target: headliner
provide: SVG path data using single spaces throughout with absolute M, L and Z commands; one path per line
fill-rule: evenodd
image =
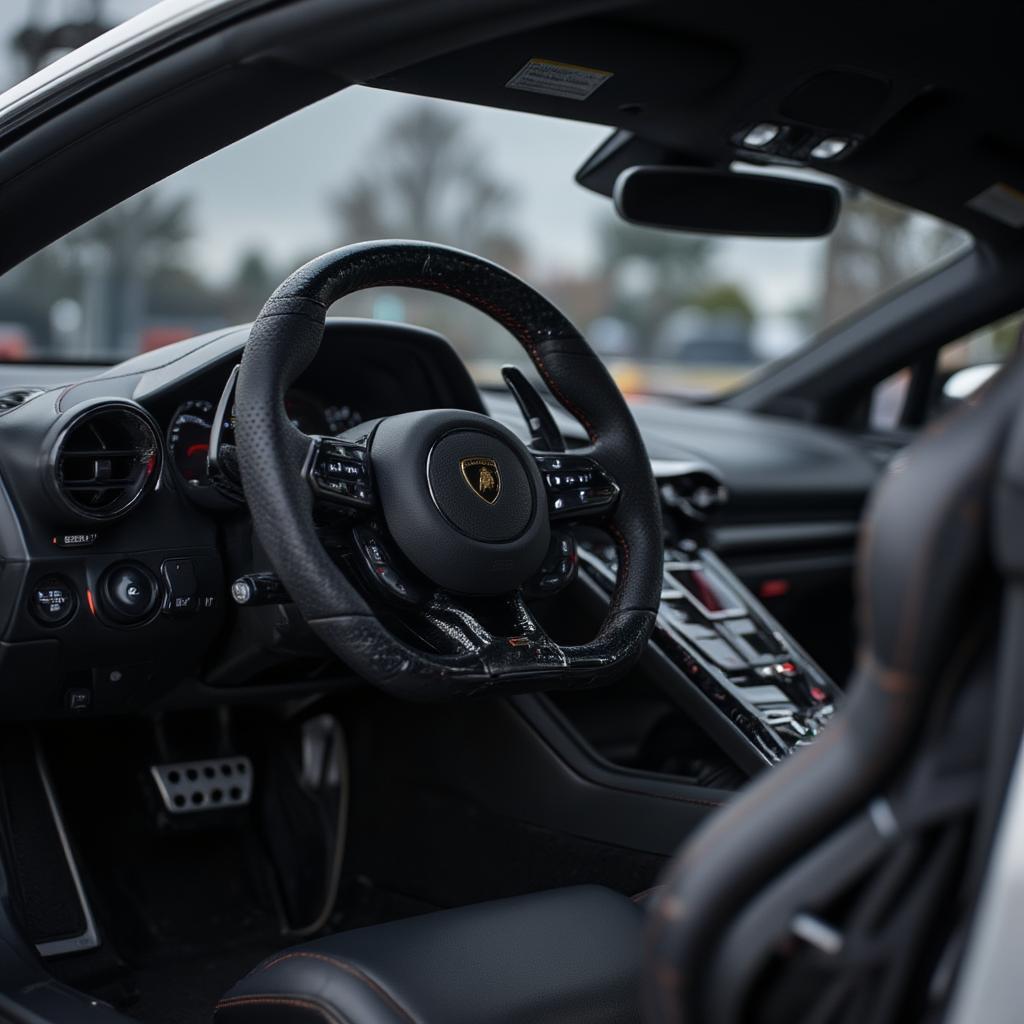
M 835 6 L 818 3 L 636 4 L 478 44 L 369 78 L 370 85 L 613 125 L 671 150 L 663 157 L 701 164 L 727 165 L 739 155 L 731 138 L 751 123 L 782 121 L 862 138 L 859 147 L 843 160 L 816 163 L 820 169 L 876 193 L 936 215 L 998 245 L 1019 245 L 1019 231 L 966 207 L 968 200 L 998 181 L 1024 190 L 1024 125 L 1019 123 L 1019 38 L 1024 9 L 1017 5 L 905 2 L 862 4 L 840 16 Z M 613 71 L 614 75 L 587 100 L 555 98 L 505 88 L 505 82 L 532 56 Z
M 844 19 L 820 2 L 741 3 L 727 0 L 711 5 L 565 0 L 558 5 L 528 0 L 236 0 L 231 21 L 198 20 L 193 35 L 150 48 L 134 67 L 110 66 L 105 78 L 0 138 L 0 214 L 7 230 L 0 271 L 128 195 L 217 149 L 351 82 L 606 124 L 644 139 L 647 158 L 724 166 L 737 155 L 731 138 L 747 124 L 780 118 L 863 137 L 858 149 L 823 169 L 856 185 L 963 226 L 993 251 L 1015 256 L 1023 249 L 1021 232 L 967 208 L 966 201 L 997 181 L 1024 188 L 1024 129 L 1015 122 L 1019 85 L 1014 54 L 1024 9 L 981 0 L 968 10 L 947 0 L 863 4 Z M 584 102 L 506 89 L 505 83 L 531 56 L 611 70 L 613 77 Z M 868 82 L 869 103 L 849 87 Z M 594 175 L 587 183 L 607 192 L 609 183 Z

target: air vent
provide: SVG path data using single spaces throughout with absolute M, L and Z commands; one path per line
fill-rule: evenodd
M 43 393 L 42 389 L 34 388 L 19 388 L 0 393 L 0 413 L 6 412 L 23 404 L 32 398 Z
M 119 404 L 104 404 L 77 417 L 64 432 L 56 448 L 53 459 L 53 472 L 58 494 L 73 511 L 89 519 L 112 519 L 124 514 L 139 501 L 149 486 L 159 475 L 161 452 L 157 430 L 147 416 L 137 407 Z
M 678 461 L 651 459 L 651 466 L 665 505 L 680 512 L 688 518 L 701 521 L 709 517 L 728 501 L 729 493 L 718 472 L 708 464 L 696 460 Z

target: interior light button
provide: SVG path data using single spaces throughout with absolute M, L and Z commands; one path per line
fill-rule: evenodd
M 749 148 L 758 149 L 766 147 L 776 139 L 780 132 L 780 126 L 769 123 L 761 123 L 751 128 L 743 138 L 743 145 Z
M 841 138 L 832 137 L 824 139 L 815 146 L 810 153 L 811 158 L 821 160 L 829 160 L 834 159 L 841 155 L 849 146 L 849 140 Z

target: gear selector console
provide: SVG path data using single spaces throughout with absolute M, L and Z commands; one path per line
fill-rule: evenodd
M 722 731 L 733 738 L 732 749 L 745 746 L 746 763 L 774 764 L 813 740 L 831 719 L 839 696 L 838 689 L 711 550 L 690 539 L 666 545 L 661 601 L 654 642 L 680 672 L 687 686 L 724 718 Z M 617 572 L 617 553 L 613 545 L 581 545 L 580 561 L 607 589 Z

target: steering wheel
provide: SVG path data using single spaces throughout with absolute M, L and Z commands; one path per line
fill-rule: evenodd
M 653 627 L 661 591 L 663 552 L 659 499 L 642 439 L 625 401 L 604 366 L 568 320 L 538 292 L 494 263 L 455 249 L 404 240 L 351 245 L 316 258 L 291 275 L 268 300 L 251 330 L 237 378 L 235 432 L 240 475 L 256 534 L 287 592 L 314 631 L 339 658 L 368 681 L 402 697 L 432 699 L 475 693 L 578 687 L 611 681 L 640 655 Z M 285 412 L 284 393 L 315 357 L 322 340 L 327 309 L 343 295 L 378 286 L 402 286 L 444 293 L 476 307 L 510 331 L 520 341 L 554 398 L 585 427 L 591 444 L 571 451 L 532 451 L 512 432 L 483 414 L 448 408 L 411 412 L 372 421 L 336 437 L 310 437 L 293 426 Z M 579 519 L 600 525 L 618 548 L 618 572 L 607 615 L 594 640 L 565 646 L 550 639 L 527 606 L 523 589 L 558 590 L 575 572 L 576 550 L 568 528 Z M 345 524 L 352 544 L 341 554 L 323 539 L 326 522 Z

